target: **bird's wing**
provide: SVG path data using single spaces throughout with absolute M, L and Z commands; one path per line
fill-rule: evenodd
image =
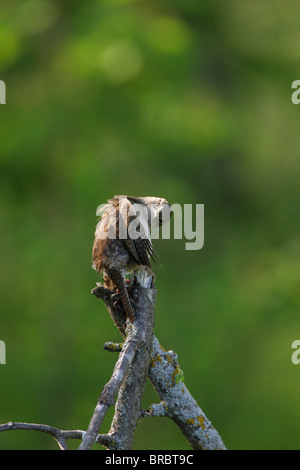
M 141 205 L 145 205 L 142 198 L 120 195 L 116 195 L 107 201 L 113 211 L 117 221 L 117 225 L 116 229 L 117 233 L 117 238 L 124 239 L 124 242 L 129 253 L 139 265 L 151 267 L 151 259 L 156 265 L 160 265 L 157 254 L 152 244 L 148 226 L 147 218 L 143 217 L 135 211 L 135 204 Z M 128 232 L 128 228 L 132 222 L 133 223 L 137 234 L 139 231 L 140 236 L 132 238 Z M 105 206 L 107 213 L 111 212 Z
M 152 244 L 148 226 L 147 217 L 141 213 L 137 213 L 134 204 L 137 204 L 141 205 L 140 209 L 142 209 L 143 205 L 141 198 L 125 197 L 119 199 L 119 218 L 127 221 L 127 227 L 134 227 L 135 235 L 138 234 L 138 236 L 131 237 L 129 233 L 124 241 L 129 252 L 138 264 L 151 267 L 150 259 L 156 264 L 158 264 L 157 255 Z M 114 200 L 116 200 L 116 195 Z

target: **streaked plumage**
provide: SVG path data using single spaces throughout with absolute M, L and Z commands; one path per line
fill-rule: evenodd
M 103 276 L 106 286 L 111 289 L 118 289 L 125 312 L 132 322 L 134 318 L 134 314 L 126 286 L 125 275 L 143 267 L 151 270 L 151 261 L 157 262 L 157 256 L 151 241 L 149 227 L 160 225 L 170 218 L 170 205 L 164 198 L 146 197 L 115 196 L 102 208 L 102 216 L 96 228 L 92 255 L 93 267 L 99 273 L 103 272 Z

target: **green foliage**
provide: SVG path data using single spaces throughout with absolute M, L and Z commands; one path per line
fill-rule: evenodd
M 104 383 L 108 380 L 116 357 L 102 350 L 103 342 L 121 340 L 102 304 L 89 294 L 98 279 L 90 263 L 97 206 L 115 194 L 154 195 L 166 197 L 171 203 L 205 203 L 205 247 L 199 252 L 184 251 L 184 240 L 158 240 L 156 246 L 164 266 L 157 274 L 158 295 L 155 333 L 165 348 L 176 350 L 188 387 L 230 448 L 299 448 L 299 369 L 291 363 L 291 342 L 300 337 L 300 252 L 298 207 L 299 193 L 299 108 L 291 103 L 291 83 L 299 77 L 299 4 L 292 0 L 284 2 L 225 0 L 202 2 L 178 0 L 94 0 L 63 2 L 56 0 L 11 0 L 0 5 L 0 77 L 7 85 L 7 104 L 0 107 L 1 148 L 0 152 L 1 278 L 0 339 L 6 341 L 7 365 L 0 365 L 0 423 L 10 420 L 40 422 L 67 429 L 87 427 L 94 405 Z M 155 418 L 140 424 L 134 448 L 184 449 L 189 447 L 175 426 L 163 419 Z M 0 435 L 0 448 L 55 448 L 51 438 L 18 431 Z M 147 386 L 144 407 L 157 399 Z

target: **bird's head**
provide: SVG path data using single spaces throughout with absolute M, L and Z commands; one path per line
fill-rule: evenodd
M 134 198 L 128 197 L 129 200 L 134 204 L 141 204 L 145 207 L 147 211 L 148 223 L 151 227 L 155 227 L 160 226 L 169 221 L 172 214 L 172 211 L 170 205 L 166 199 L 158 197 L 146 196 L 148 197 L 138 197 Z

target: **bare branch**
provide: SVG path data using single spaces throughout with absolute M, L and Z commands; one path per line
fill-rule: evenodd
M 114 403 L 114 399 L 119 391 L 119 396 L 115 409 L 115 413 L 110 433 L 113 439 L 113 449 L 130 449 L 140 412 L 140 404 L 150 363 L 150 351 L 153 339 L 154 311 L 156 292 L 155 288 L 148 288 L 152 283 L 152 276 L 142 270 L 138 281 L 144 285 L 136 284 L 133 293 L 135 308 L 135 322 L 129 325 L 124 333 L 124 314 L 119 312 L 115 302 L 111 302 L 111 295 L 100 285 L 92 292 L 105 299 L 110 311 L 116 312 L 116 323 L 123 335 L 127 334 L 124 345 L 114 369 L 111 379 L 105 386 L 95 409 L 86 434 L 79 448 L 81 450 L 90 449 L 93 445 L 107 411 Z
M 145 411 L 143 410 L 141 411 L 140 418 L 149 417 L 163 417 L 168 416 L 167 407 L 166 403 L 162 401 L 161 403 L 157 404 L 152 404 L 149 408 L 149 409 Z
M 137 333 L 140 337 L 140 345 L 137 351 L 129 372 L 120 389 L 111 428 L 109 434 L 113 437 L 114 443 L 113 450 L 129 450 L 132 446 L 135 431 L 140 415 L 141 402 L 149 369 L 153 339 L 154 316 L 156 293 L 156 288 L 145 288 L 152 285 L 152 277 L 146 272 L 142 272 L 140 277 L 138 277 L 136 287 L 133 293 L 133 299 L 135 307 L 135 322 L 137 329 Z
M 149 378 L 162 401 L 166 416 L 170 418 L 176 423 L 191 445 L 193 449 L 214 450 L 225 450 L 226 448 L 220 436 L 190 393 L 184 382 L 183 370 L 182 372 L 177 361 L 177 355 L 172 351 L 165 351 L 154 337 L 151 364 L 149 371 Z M 161 411 L 156 405 L 153 412 Z
M 46 433 L 55 438 L 61 450 L 67 450 L 66 439 L 82 439 L 79 449 L 90 449 L 94 443 L 99 443 L 109 449 L 130 449 L 138 419 L 149 416 L 162 416 L 171 418 L 178 426 L 194 449 L 226 449 L 218 433 L 190 393 L 184 382 L 183 373 L 179 366 L 176 354 L 172 351 L 165 351 L 153 335 L 154 313 L 156 290 L 152 285 L 151 277 L 144 272 L 139 280 L 144 286 L 136 284 L 131 292 L 136 306 L 136 320 L 126 328 L 126 319 L 123 308 L 112 300 L 110 291 L 99 284 L 91 291 L 97 298 L 102 298 L 114 322 L 125 339 L 111 378 L 105 386 L 97 403 L 87 431 L 75 430 L 62 430 L 45 424 L 10 422 L 0 425 L 0 431 L 19 430 L 38 431 Z M 140 411 L 140 405 L 147 374 L 161 401 L 160 403 L 151 405 L 148 411 Z M 98 434 L 105 415 L 110 406 L 114 405 L 114 399 L 118 393 L 118 399 L 115 409 L 115 414 L 109 434 Z M 120 350 L 121 344 L 106 343 L 106 349 L 111 350 Z
M 124 345 L 124 343 L 118 343 L 110 342 L 106 342 L 103 346 L 104 349 L 110 352 L 121 352 L 122 349 Z
M 190 393 L 184 382 L 183 373 L 178 364 L 177 355 L 172 351 L 165 351 L 159 343 L 159 341 L 154 337 L 152 347 L 150 369 L 149 367 L 148 376 L 160 399 L 162 405 L 153 405 L 152 411 L 139 413 L 140 417 L 152 415 L 153 416 L 166 416 L 172 419 L 176 423 L 191 445 L 193 449 L 221 449 L 225 450 L 226 448 L 220 436 Z M 124 314 L 118 306 L 114 305 L 107 293 L 107 289 L 103 288 L 101 284 L 97 284 L 96 288 L 91 292 L 97 297 L 103 300 L 113 320 L 124 338 Z
M 66 443 L 66 439 L 81 439 L 85 436 L 86 432 L 81 430 L 62 430 L 48 425 L 42 424 L 33 423 L 15 422 L 10 421 L 10 422 L 0 425 L 0 432 L 16 430 L 36 431 L 46 433 L 52 436 L 57 442 L 61 450 L 68 450 Z M 111 440 L 110 436 L 105 434 L 101 435 L 99 434 L 96 439 L 96 442 L 104 446 L 107 446 L 111 444 Z
M 124 346 L 116 363 L 114 369 L 112 376 L 108 383 L 105 386 L 98 401 L 85 436 L 79 448 L 81 450 L 88 450 L 94 445 L 100 428 L 104 418 L 110 406 L 114 405 L 114 399 L 118 392 L 132 362 L 139 344 L 139 342 L 136 336 L 135 325 L 133 325 L 128 330 L 128 334 Z

